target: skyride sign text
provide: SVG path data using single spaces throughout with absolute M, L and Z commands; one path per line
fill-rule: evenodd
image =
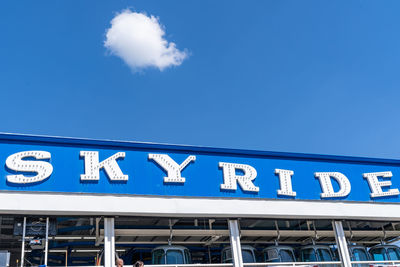
M 0 169 L 0 191 L 15 191 L 113 194 L 201 197 L 226 197 L 237 198 L 323 200 L 393 202 L 399 202 L 400 174 L 400 161 L 390 160 L 343 157 L 233 150 L 199 148 L 193 147 L 105 141 L 91 141 L 74 139 L 31 137 L 0 135 L 0 161 L 4 163 L 4 167 Z

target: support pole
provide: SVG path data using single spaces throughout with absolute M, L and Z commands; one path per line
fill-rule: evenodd
M 114 267 L 115 265 L 115 244 L 114 223 L 114 218 L 104 218 L 104 256 L 105 254 L 104 261 L 104 267 Z
M 22 238 L 22 242 L 21 257 L 20 266 L 23 267 L 24 263 L 25 244 L 26 225 L 26 217 L 24 217 L 23 222 L 23 229 Z
M 231 250 L 233 267 L 243 267 L 242 253 L 241 249 L 240 238 L 238 223 L 238 220 L 228 220 L 228 225 L 230 234 L 230 238 Z
M 99 246 L 101 241 L 100 236 L 100 222 L 101 218 L 96 218 L 95 231 L 96 237 L 95 246 Z
M 351 267 L 351 261 L 347 244 L 347 242 L 343 228 L 343 225 L 341 221 L 332 221 L 332 223 L 334 230 L 336 242 L 338 249 L 341 262 L 342 267 Z
M 48 240 L 49 224 L 49 217 L 47 217 L 46 220 L 46 228 L 45 245 L 45 254 L 44 265 L 47 266 L 48 260 Z

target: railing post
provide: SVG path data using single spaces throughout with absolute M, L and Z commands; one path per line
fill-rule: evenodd
M 114 267 L 115 265 L 115 243 L 114 222 L 114 218 L 104 218 L 104 267 Z
M 332 223 L 335 235 L 336 242 L 338 249 L 341 262 L 342 266 L 345 267 L 351 267 L 351 261 L 348 248 L 346 239 L 345 234 L 343 229 L 343 225 L 341 221 L 332 221 Z
M 23 222 L 23 227 L 22 240 L 21 257 L 20 266 L 23 267 L 24 265 L 25 249 L 25 243 L 26 227 L 26 217 L 24 217 Z
M 241 248 L 240 240 L 239 227 L 238 220 L 228 220 L 228 223 L 230 235 L 230 241 L 231 247 L 232 259 L 233 267 L 243 267 L 242 253 Z
M 47 266 L 48 262 L 48 243 L 49 239 L 48 241 L 49 225 L 49 217 L 47 217 L 46 220 L 46 227 L 45 244 L 45 254 L 44 265 Z

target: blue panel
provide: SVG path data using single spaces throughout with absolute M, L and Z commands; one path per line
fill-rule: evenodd
M 391 188 L 400 188 L 400 161 L 392 160 L 300 154 L 209 148 L 124 142 L 103 141 L 45 137 L 25 136 L 1 134 L 0 139 L 0 161 L 3 165 L 0 169 L 0 191 L 15 191 L 118 194 L 169 196 L 218 197 L 267 199 L 318 200 L 325 201 L 320 198 L 321 188 L 318 180 L 314 176 L 314 172 L 341 172 L 350 180 L 352 188 L 351 193 L 345 198 L 335 200 L 342 201 L 356 201 L 399 202 L 399 196 L 371 199 L 369 186 L 361 174 L 369 172 L 391 171 L 393 175 Z M 44 181 L 35 184 L 19 185 L 6 182 L 6 176 L 12 173 L 5 167 L 5 162 L 8 156 L 15 153 L 30 150 L 39 150 L 51 152 L 52 175 Z M 89 150 L 98 151 L 101 161 L 117 152 L 126 152 L 125 158 L 117 161 L 123 173 L 129 175 L 129 180 L 125 182 L 114 182 L 110 181 L 104 171 L 100 171 L 100 180 L 95 182 L 80 181 L 80 174 L 84 174 L 84 160 L 78 156 L 81 150 Z M 255 168 L 258 174 L 253 183 L 261 189 L 257 193 L 245 192 L 240 187 L 235 191 L 224 191 L 219 188 L 223 181 L 222 169 L 218 167 L 218 162 L 225 162 L 247 164 Z M 179 164 L 185 160 L 189 155 L 196 155 L 196 161 L 190 164 L 182 171 L 182 175 L 187 181 L 183 184 L 167 184 L 163 183 L 163 177 L 168 175 L 154 161 L 148 160 L 148 153 L 167 154 Z M 279 180 L 274 172 L 276 168 L 293 170 L 294 174 L 292 179 L 293 189 L 297 194 L 296 198 L 278 196 Z

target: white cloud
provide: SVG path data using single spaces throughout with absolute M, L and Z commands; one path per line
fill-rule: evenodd
M 168 41 L 164 39 L 165 31 L 165 27 L 161 25 L 157 18 L 153 16 L 147 16 L 146 14 L 133 12 L 129 10 L 125 10 L 121 13 L 116 15 L 111 22 L 111 27 L 107 30 L 104 45 L 111 53 L 123 59 L 126 64 L 130 66 L 133 71 L 137 71 L 144 68 L 155 67 L 161 70 L 171 66 L 179 66 L 188 55 L 186 51 L 181 51 L 176 48 L 176 44 Z

